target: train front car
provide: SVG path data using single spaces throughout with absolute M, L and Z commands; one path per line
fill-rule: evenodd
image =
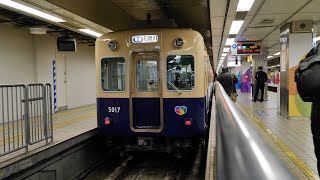
M 99 37 L 96 42 L 97 102 L 97 113 L 98 127 L 101 133 L 106 136 L 124 140 L 131 145 L 149 146 L 163 144 L 167 145 L 172 143 L 190 145 L 191 140 L 198 139 L 205 134 L 206 122 L 206 112 L 208 105 L 206 100 L 210 95 L 207 90 L 210 81 L 208 75 L 210 63 L 204 52 L 205 48 L 202 35 L 195 31 L 188 29 L 137 29 L 110 33 Z

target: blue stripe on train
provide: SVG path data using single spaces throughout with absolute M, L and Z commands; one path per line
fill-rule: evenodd
M 201 98 L 164 98 L 163 101 L 164 111 L 164 125 L 163 130 L 159 133 L 140 133 L 134 132 L 130 129 L 129 112 L 129 98 L 97 98 L 97 109 L 98 125 L 100 132 L 106 135 L 111 136 L 131 136 L 135 135 L 140 136 L 158 136 L 181 137 L 188 137 L 199 136 L 203 134 L 205 129 L 205 118 L 206 97 Z M 155 106 L 153 102 L 149 101 L 154 98 L 141 98 L 133 100 L 136 105 L 135 101 L 142 101 L 143 108 L 138 110 L 139 112 L 138 118 L 146 118 L 140 121 L 147 121 L 150 117 L 154 117 L 154 114 L 149 113 L 153 111 L 149 108 L 157 108 L 160 106 Z M 182 115 L 178 115 L 175 109 L 178 108 L 184 109 L 183 105 L 187 108 L 186 113 Z M 192 119 L 191 126 L 185 126 L 185 119 Z M 105 125 L 105 118 L 111 119 L 111 125 Z M 117 107 L 120 107 L 120 111 L 117 113 Z M 152 124 L 156 124 L 153 121 Z M 107 111 L 111 110 L 111 112 Z

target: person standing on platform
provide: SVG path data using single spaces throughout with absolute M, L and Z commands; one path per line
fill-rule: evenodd
M 255 78 L 257 81 L 256 85 L 254 98 L 254 102 L 256 102 L 259 91 L 260 89 L 261 93 L 261 97 L 260 102 L 264 101 L 263 100 L 264 94 L 264 89 L 265 83 L 267 80 L 267 75 L 263 70 L 262 72 L 263 67 L 261 66 L 259 67 L 258 68 L 258 72 L 256 72 L 255 77 Z
M 220 73 L 217 77 L 217 81 L 221 84 L 228 95 L 231 96 L 231 94 L 233 94 L 237 95 L 235 87 L 235 85 L 238 81 L 237 77 L 229 71 L 228 67 L 223 67 L 222 69 L 222 73 Z M 233 101 L 235 101 L 234 99 Z
M 313 139 L 314 147 L 314 152 L 317 159 L 317 167 L 319 178 L 320 176 L 320 102 L 318 101 L 313 101 L 312 104 L 311 115 L 310 120 L 311 118 L 311 130 Z M 317 45 L 317 46 L 313 48 L 304 56 L 303 56 L 301 61 L 302 61 L 310 57 L 314 56 L 315 59 L 317 55 L 318 57 L 319 55 L 319 50 L 320 44 Z M 305 84 L 306 82 L 310 83 L 314 83 L 311 81 L 307 81 L 303 84 L 310 86 L 310 84 Z M 313 69 L 317 71 L 313 72 L 314 73 L 318 73 L 318 72 L 320 69 Z M 313 66 L 310 66 L 307 68 L 311 67 Z M 317 91 L 316 88 L 315 91 Z

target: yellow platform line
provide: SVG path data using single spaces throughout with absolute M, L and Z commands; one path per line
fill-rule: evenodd
M 251 108 L 246 108 L 244 109 L 255 110 L 277 110 L 277 108 L 253 108 L 249 107 Z
M 53 130 L 58 129 L 58 128 L 70 125 L 88 118 L 91 118 L 96 116 L 96 112 L 92 112 L 94 113 L 89 113 L 76 118 L 73 118 L 53 125 Z M 8 142 L 8 139 L 11 143 L 12 142 L 14 138 L 15 140 L 19 138 L 20 139 L 22 139 L 22 134 L 21 134 L 8 138 L 10 137 L 6 137 L 5 139 L 6 140 L 0 139 L 0 144 L 4 144 L 4 140 L 6 142 Z M 35 132 L 31 132 L 30 135 L 31 135 Z
M 309 166 L 296 155 L 288 146 L 284 143 L 261 122 L 253 113 L 246 108 L 244 106 L 242 103 L 239 103 L 241 107 L 248 116 L 249 117 L 267 134 L 275 143 L 292 161 L 306 176 L 309 179 L 316 179 L 317 175 L 311 170 Z
M 55 118 L 62 116 L 68 115 L 73 113 L 80 112 L 85 110 L 89 110 L 92 109 L 92 110 L 96 108 L 95 105 L 87 105 L 89 106 L 85 106 L 77 108 L 64 111 L 58 112 L 59 113 L 54 113 L 53 116 Z
M 57 118 L 63 116 L 72 114 L 83 111 L 88 110 L 93 110 L 95 109 L 95 105 L 87 105 L 89 106 L 85 106 L 69 110 L 60 112 L 53 114 L 53 118 Z M 13 129 L 12 120 L 10 123 L 6 122 L 4 123 L 5 129 L 7 129 L 9 125 L 9 129 Z M 25 121 L 20 119 L 18 120 L 14 120 L 14 125 L 16 128 L 16 124 L 20 124 L 21 122 L 19 123 L 19 121 L 24 121 L 23 122 Z M 0 124 L 0 132 L 2 132 L 3 128 L 3 124 Z M 34 117 L 30 120 L 34 119 L 38 119 Z

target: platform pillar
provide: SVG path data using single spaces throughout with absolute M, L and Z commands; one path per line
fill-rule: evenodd
M 298 65 L 301 59 L 307 52 L 311 50 L 312 46 L 312 21 L 296 21 L 286 24 L 280 28 L 280 45 L 281 49 L 280 60 L 280 96 L 277 97 L 280 98 L 280 106 L 278 105 L 280 109 L 280 115 L 287 118 L 293 117 L 310 116 L 311 108 L 311 103 L 304 103 L 299 96 L 296 88 L 296 84 L 294 81 L 294 72 Z

